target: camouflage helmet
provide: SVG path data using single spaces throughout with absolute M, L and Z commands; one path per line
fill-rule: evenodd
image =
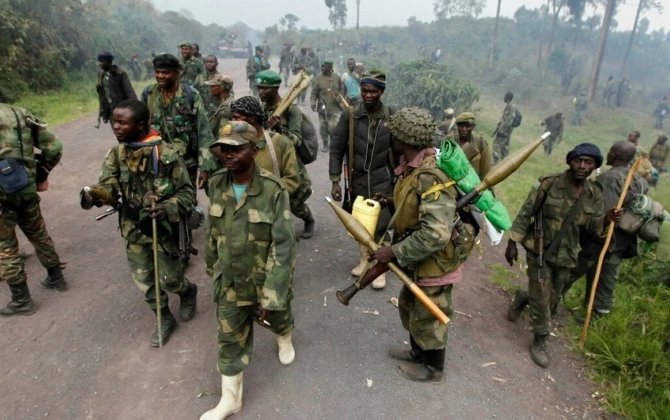
M 427 110 L 417 107 L 407 107 L 399 110 L 391 116 L 387 125 L 393 136 L 398 140 L 411 146 L 426 147 L 432 144 L 434 132 L 436 128 L 435 123 L 431 115 Z

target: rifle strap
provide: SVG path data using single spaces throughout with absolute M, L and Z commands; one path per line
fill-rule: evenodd
M 279 178 L 281 178 L 276 151 L 274 144 L 271 137 L 268 132 L 264 130 L 264 135 L 271 158 L 273 166 L 273 171 L 275 175 Z
M 20 159 L 23 163 L 24 159 L 24 153 L 22 141 L 22 129 L 19 116 L 14 107 L 10 107 L 15 116 L 18 141 L 20 150 Z

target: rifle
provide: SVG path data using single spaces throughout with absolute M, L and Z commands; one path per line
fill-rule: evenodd
M 353 114 L 354 110 L 340 94 L 339 96 L 349 112 L 348 127 L 348 150 L 346 156 L 346 158 L 343 163 L 344 187 L 344 193 L 342 206 L 347 212 L 351 213 L 353 204 L 352 195 L 352 177 L 354 150 L 355 132 L 355 120 Z
M 108 207 L 104 212 L 97 216 L 95 218 L 96 221 L 99 221 L 119 211 L 117 207 Z

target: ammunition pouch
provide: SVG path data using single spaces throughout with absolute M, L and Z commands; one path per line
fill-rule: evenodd
M 28 186 L 30 184 L 30 180 L 24 164 L 22 160 L 14 158 L 5 158 L 0 160 L 0 190 L 4 193 L 12 193 L 17 192 Z

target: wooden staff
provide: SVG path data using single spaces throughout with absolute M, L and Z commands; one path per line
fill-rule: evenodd
M 158 333 L 158 338 L 159 348 L 162 347 L 162 332 L 161 327 L 162 319 L 160 303 L 160 280 L 159 275 L 158 252 L 158 227 L 156 218 L 152 217 L 152 237 L 153 241 L 152 245 L 153 253 L 154 277 L 155 296 Z M 152 213 L 156 208 L 156 197 L 151 197 L 151 207 Z
M 590 296 L 583 328 L 579 343 L 580 349 L 583 348 L 586 339 L 592 313 L 592 309 L 601 271 L 604 259 L 609 247 L 615 226 L 615 221 L 610 221 L 604 245 L 601 250 L 597 264 L 592 286 L 590 292 Z M 631 166 L 628 172 L 627 176 L 617 203 L 616 210 L 620 210 L 622 207 L 629 188 L 640 162 L 639 157 Z
M 308 75 L 302 71 L 301 71 L 292 83 L 286 96 L 283 98 L 281 100 L 272 114 L 272 116 L 281 116 L 289 107 L 294 101 L 310 84 L 313 77 Z

